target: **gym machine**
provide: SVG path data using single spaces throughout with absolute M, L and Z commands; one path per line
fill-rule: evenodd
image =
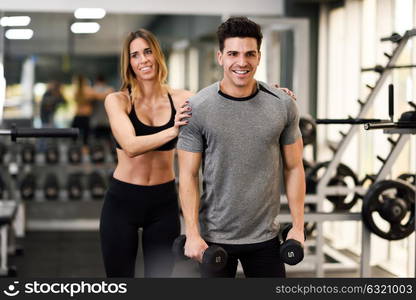
M 362 247 L 368 249 L 365 254 L 369 254 L 371 249 L 370 236 L 373 233 L 388 240 L 397 240 L 406 237 L 415 232 L 416 174 L 404 174 L 400 175 L 398 180 L 385 180 L 388 172 L 396 159 L 412 134 L 416 134 L 416 105 L 409 101 L 409 105 L 414 109 L 403 113 L 397 122 L 394 122 L 394 90 L 393 85 L 389 85 L 389 110 L 390 122 L 384 123 L 368 123 L 364 125 L 365 130 L 383 129 L 384 134 L 399 134 L 397 140 L 388 139 L 392 145 L 390 153 L 386 159 L 376 156 L 383 164 L 377 175 L 374 176 L 374 183 L 365 196 L 363 202 L 363 207 L 362 212 L 364 224 L 362 238 Z M 373 217 L 375 211 L 390 225 L 386 231 L 378 226 Z M 361 265 L 362 273 L 369 274 L 369 255 Z M 406 179 L 414 180 L 409 183 Z M 416 261 L 415 263 L 415 274 L 416 272 Z
M 11 226 L 16 214 L 17 210 L 17 202 L 12 200 L 9 201 L 5 200 L 1 200 L 0 203 L 0 277 L 13 277 L 17 276 L 17 272 L 16 268 L 8 265 L 8 231 Z
M 385 179 L 389 171 L 394 160 L 405 144 L 409 137 L 405 137 L 404 133 L 409 134 L 414 132 L 415 128 L 394 128 L 402 126 L 400 124 L 388 125 L 393 121 L 381 119 L 365 119 L 374 103 L 378 93 L 382 88 L 392 70 L 397 67 L 395 64 L 410 38 L 416 36 L 416 29 L 408 30 L 403 36 L 396 34 L 381 40 L 396 43 L 396 46 L 392 54 L 384 54 L 389 60 L 386 66 L 377 69 L 381 75 L 374 86 L 368 86 L 371 91 L 367 97 L 366 101 L 357 100 L 361 108 L 356 119 L 351 117 L 341 120 L 317 120 L 317 124 L 325 124 L 334 123 L 351 125 L 347 133 L 341 132 L 341 139 L 337 147 L 333 147 L 334 155 L 331 161 L 324 163 L 316 168 L 324 168 L 323 174 L 314 182 L 316 194 L 307 195 L 306 199 L 306 203 L 316 203 L 317 207 L 317 212 L 305 214 L 305 222 L 309 222 L 313 221 L 317 222 L 316 252 L 315 267 L 317 277 L 323 277 L 324 273 L 324 254 L 323 250 L 324 242 L 322 222 L 333 220 L 362 220 L 363 216 L 359 213 L 344 213 L 340 212 L 326 213 L 323 212 L 323 205 L 324 199 L 328 199 L 335 204 L 335 207 L 349 206 L 355 202 L 345 202 L 345 197 L 352 194 L 359 197 L 366 197 L 367 189 L 362 187 L 361 183 L 369 179 L 366 178 L 358 184 L 350 187 L 343 183 L 343 178 L 337 178 L 340 174 L 340 169 L 344 169 L 341 160 L 354 136 L 358 133 L 359 127 L 352 125 L 361 124 L 376 124 L 372 127 L 384 128 L 378 126 L 391 126 L 386 132 L 393 133 L 399 129 L 401 134 L 397 140 L 391 140 L 393 147 L 388 159 L 383 160 L 384 165 L 376 177 L 375 182 L 380 181 Z M 360 273 L 361 277 L 368 277 L 370 273 L 369 261 L 370 257 L 370 232 L 367 228 L 367 225 L 363 222 L 362 231 L 363 229 L 361 263 L 361 268 Z M 389 205 L 400 213 L 400 208 L 403 212 L 406 207 L 402 204 Z M 290 217 L 287 215 L 283 215 L 278 218 L 280 222 L 290 222 Z M 402 195 L 403 189 L 398 189 L 396 193 Z M 406 194 L 406 199 L 412 194 Z

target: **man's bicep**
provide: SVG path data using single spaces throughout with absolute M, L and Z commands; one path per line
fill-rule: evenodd
M 178 150 L 178 154 L 179 170 L 180 175 L 188 175 L 197 176 L 199 172 L 200 164 L 201 166 L 202 153 L 200 152 L 191 152 L 183 150 Z
M 302 162 L 303 152 L 303 144 L 301 136 L 300 138 L 297 138 L 295 142 L 291 144 L 285 145 L 282 146 L 282 152 L 283 160 L 285 165 L 285 169 L 290 169 L 295 167 L 300 163 Z
M 296 103 L 296 101 L 292 100 L 286 102 L 287 106 L 287 119 L 284 130 L 282 132 L 280 138 L 280 144 L 285 145 L 290 145 L 294 143 L 301 135 L 301 132 L 299 127 L 300 113 L 300 112 Z

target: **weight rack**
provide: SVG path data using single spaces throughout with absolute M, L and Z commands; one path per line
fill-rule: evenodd
M 28 217 L 26 229 L 35 230 L 97 230 L 99 222 L 99 214 L 102 204 L 102 199 L 93 199 L 92 194 L 88 187 L 88 182 L 90 174 L 94 172 L 99 172 L 107 187 L 110 171 L 114 170 L 115 165 L 114 158 L 107 143 L 103 143 L 104 150 L 105 154 L 104 161 L 96 163 L 91 160 L 90 154 L 82 154 L 80 163 L 73 164 L 68 161 L 67 155 L 70 145 L 63 143 L 58 144 L 59 152 L 59 158 L 57 162 L 53 164 L 49 164 L 44 160 L 45 153 L 37 152 L 33 163 L 23 165 L 22 169 L 26 168 L 31 173 L 37 174 L 39 178 L 33 199 L 27 200 L 21 199 L 20 193 L 16 191 L 16 197 L 22 201 L 26 208 Z M 83 188 L 82 193 L 79 199 L 70 199 L 68 190 L 66 185 L 71 174 L 78 174 L 82 175 L 81 181 Z M 56 199 L 46 199 L 44 191 L 44 186 L 46 175 L 50 173 L 55 174 L 58 179 L 59 187 L 59 191 Z
M 9 248 L 8 244 L 9 240 L 9 233 L 13 234 L 13 230 L 8 230 L 17 222 L 24 222 L 25 217 L 21 210 L 23 205 L 22 201 L 17 199 L 14 187 L 14 180 L 10 180 L 7 192 L 7 197 L 13 200 L 7 200 L 1 199 L 0 202 L 0 277 L 7 276 L 13 277 L 17 275 L 17 269 L 7 266 L 8 260 L 8 252 Z M 43 128 L 39 129 L 33 128 L 16 128 L 14 125 L 11 130 L 5 129 L 0 129 L 0 136 L 11 136 L 12 141 L 15 142 L 16 138 L 29 137 L 59 137 L 74 138 L 79 135 L 79 130 L 72 128 L 59 129 Z M 13 159 L 16 152 L 12 151 L 11 155 Z M 11 247 L 16 247 L 12 243 Z M 18 172 L 18 168 L 14 171 Z
M 323 211 L 323 202 L 327 195 L 346 195 L 352 192 L 357 192 L 364 195 L 366 191 L 362 186 L 352 188 L 332 186 L 328 186 L 332 175 L 337 169 L 345 152 L 353 138 L 358 133 L 359 127 L 351 125 L 347 134 L 341 133 L 343 137 L 338 146 L 334 151 L 334 155 L 323 175 L 318 183 L 316 195 L 307 195 L 307 202 L 317 201 L 317 212 Z M 371 91 L 365 101 L 358 100 L 361 108 L 357 118 L 365 118 L 373 105 L 377 95 L 383 86 L 395 65 L 395 64 L 410 38 L 416 36 L 416 29 L 405 31 L 405 34 L 398 40 L 397 45 L 392 54 L 384 54 L 390 59 L 382 70 L 378 79 L 374 87 L 370 87 Z M 362 243 L 361 264 L 360 277 L 368 277 L 370 274 L 370 232 L 362 223 Z M 385 160 L 385 164 L 378 173 L 377 181 L 385 179 L 391 166 L 410 137 L 402 134 L 395 143 L 387 160 Z M 323 267 L 324 259 L 324 254 L 322 248 L 324 243 L 322 222 L 327 220 L 318 218 L 317 227 L 317 242 L 316 277 L 323 277 L 324 273 Z M 353 216 L 349 221 L 354 219 Z
M 392 142 L 393 146 L 389 155 L 385 160 L 378 158 L 384 162 L 378 173 L 374 182 L 385 179 L 388 173 L 404 146 L 410 138 L 411 133 L 416 135 L 416 128 L 387 128 L 383 130 L 383 134 L 399 134 L 397 141 Z M 371 231 L 367 227 L 363 225 L 362 228 L 362 253 L 361 274 L 367 274 L 367 277 L 370 273 L 370 264 L 371 242 Z M 415 240 L 415 258 L 416 256 L 416 238 Z M 416 259 L 414 269 L 416 275 Z

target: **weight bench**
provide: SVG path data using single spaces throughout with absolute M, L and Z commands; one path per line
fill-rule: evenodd
M 9 272 L 10 271 L 7 264 L 8 256 L 7 250 L 8 248 L 8 230 L 15 217 L 17 210 L 17 201 L 7 200 L 9 201 L 0 201 L 0 277 L 7 277 L 10 275 Z

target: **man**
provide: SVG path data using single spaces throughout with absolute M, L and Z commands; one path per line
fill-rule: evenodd
M 58 107 L 66 102 L 66 101 L 61 91 L 61 83 L 55 80 L 51 80 L 48 84 L 47 90 L 42 97 L 40 109 L 40 116 L 42 124 L 42 127 L 54 127 L 54 116 Z
M 285 187 L 294 226 L 287 236 L 303 243 L 305 180 L 302 162 L 303 145 L 299 128 L 299 114 L 295 101 L 283 92 L 256 81 L 254 77 L 260 58 L 260 49 L 262 37 L 260 26 L 246 18 L 231 18 L 219 26 L 217 33 L 220 48 L 217 54 L 218 63 L 222 66 L 224 75 L 222 80 L 202 90 L 189 100 L 193 113 L 188 125 L 180 130 L 178 146 L 179 166 L 179 189 L 186 234 L 185 255 L 201 262 L 203 252 L 209 245 L 216 244 L 224 248 L 229 256 L 227 266 L 221 271 L 214 273 L 201 268 L 202 277 L 234 277 L 239 259 L 246 277 L 285 277 L 284 265 L 279 257 L 278 225 L 275 220 L 280 208 L 280 176 L 283 167 Z M 199 168 L 202 162 L 203 169 L 203 192 L 200 200 L 199 185 Z

